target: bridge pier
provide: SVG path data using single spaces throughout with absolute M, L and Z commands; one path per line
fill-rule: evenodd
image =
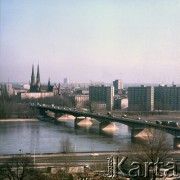
M 55 118 L 55 113 L 51 111 L 48 111 L 46 112 L 48 117 Z
M 75 124 L 74 125 L 75 127 L 80 126 L 91 126 L 92 124 L 92 123 L 89 118 L 84 118 L 86 117 L 82 118 L 77 118 L 79 117 L 75 118 L 74 122 Z
M 180 137 L 174 137 L 173 143 L 174 149 L 180 149 Z
M 144 130 L 144 128 L 132 128 L 131 131 L 131 138 L 133 138 L 137 137 L 138 134 Z
M 99 129 L 100 131 L 103 130 L 108 130 L 113 131 L 118 129 L 118 128 L 115 124 L 114 122 L 103 122 L 102 124 L 102 121 L 99 125 Z
M 56 119 L 60 118 L 63 114 L 64 113 L 55 113 L 55 117 Z
M 151 131 L 149 130 L 151 129 L 143 128 L 132 128 L 131 131 L 131 138 L 142 137 L 147 137 L 152 135 Z

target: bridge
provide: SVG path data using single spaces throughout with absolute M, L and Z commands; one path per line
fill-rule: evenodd
M 168 133 L 174 136 L 174 147 L 180 146 L 180 127 L 174 127 L 162 125 L 157 124 L 153 122 L 138 120 L 130 118 L 120 117 L 111 116 L 97 113 L 93 113 L 84 111 L 79 111 L 72 109 L 61 108 L 57 106 L 51 106 L 43 104 L 44 105 L 39 104 L 37 105 L 31 105 L 36 108 L 37 108 L 42 115 L 47 115 L 46 111 L 52 112 L 55 114 L 55 118 L 57 118 L 65 114 L 73 115 L 75 117 L 75 125 L 76 125 L 82 120 L 77 118 L 78 117 L 82 116 L 86 118 L 87 117 L 93 118 L 100 122 L 100 129 L 102 129 L 107 126 L 114 122 L 121 123 L 126 125 L 132 128 L 131 131 L 131 137 L 136 137 L 136 135 L 143 131 L 146 128 L 151 128 L 156 129 L 167 132 Z

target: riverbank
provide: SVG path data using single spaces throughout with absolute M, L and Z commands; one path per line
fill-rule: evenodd
M 29 122 L 40 121 L 38 119 L 0 119 L 0 122 Z

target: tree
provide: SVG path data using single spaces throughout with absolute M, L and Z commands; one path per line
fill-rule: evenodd
M 71 141 L 67 136 L 66 138 L 62 140 L 60 144 L 61 146 L 61 152 L 66 153 L 73 152 L 74 150 L 74 149 L 73 145 Z
M 34 169 L 33 162 L 31 158 L 30 157 L 20 156 L 16 156 L 18 157 L 13 157 L 7 160 L 7 162 L 2 165 L 1 164 L 0 171 L 0 179 L 18 180 L 24 180 L 35 179 L 39 180 L 44 178 L 44 176 L 36 169 Z
M 160 171 L 160 167 L 163 168 L 163 164 L 170 155 L 170 150 L 171 150 L 168 143 L 166 134 L 162 131 L 154 130 L 151 134 L 147 133 L 143 138 L 145 139 L 140 143 L 135 145 L 131 145 L 130 150 L 129 152 L 125 154 L 125 157 L 128 157 L 124 167 L 125 167 L 125 171 L 129 176 L 129 173 L 132 173 L 131 179 L 152 179 L 154 180 L 162 174 Z

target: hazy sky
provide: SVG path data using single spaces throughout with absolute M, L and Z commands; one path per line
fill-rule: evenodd
M 64 77 L 68 77 L 71 82 L 83 82 L 98 81 L 111 82 L 115 79 L 121 79 L 126 83 L 141 83 L 145 82 L 152 83 L 171 83 L 173 80 L 176 84 L 180 84 L 180 0 L 0 0 L 0 82 L 8 81 L 13 82 L 27 82 L 30 80 L 32 64 L 34 64 L 36 73 L 36 68 L 39 62 L 40 68 L 41 82 L 47 82 L 50 76 L 51 82 L 62 82 Z

